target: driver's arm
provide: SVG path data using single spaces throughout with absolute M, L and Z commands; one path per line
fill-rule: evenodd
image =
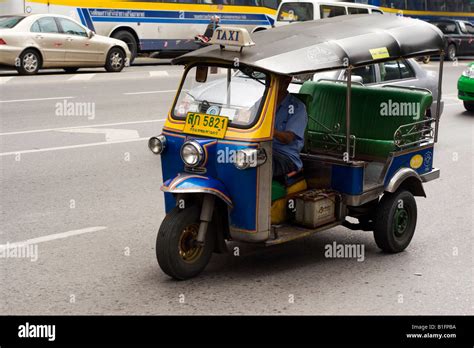
M 293 132 L 289 131 L 280 131 L 275 128 L 274 131 L 274 138 L 275 138 L 279 141 L 284 144 L 288 144 L 292 142 L 295 138 L 295 134 Z

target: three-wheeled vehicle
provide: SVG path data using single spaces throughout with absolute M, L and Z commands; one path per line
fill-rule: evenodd
M 161 134 L 149 140 L 149 149 L 156 154 L 160 154 L 165 195 L 166 215 L 159 229 L 156 244 L 157 259 L 162 270 L 171 277 L 183 280 L 197 275 L 206 267 L 213 252 L 225 252 L 227 240 L 257 243 L 270 246 L 304 237 L 340 225 L 353 229 L 373 231 L 377 247 L 388 253 L 400 252 L 408 246 L 414 234 L 417 218 L 416 196 L 425 196 L 423 183 L 439 178 L 439 170 L 433 167 L 434 145 L 437 141 L 439 116 L 427 112 L 433 100 L 430 90 L 394 86 L 370 87 L 351 81 L 353 68 L 405 58 L 433 55 L 440 55 L 438 107 L 440 103 L 444 40 L 442 33 L 436 27 L 419 20 L 394 16 L 353 15 L 295 24 L 257 33 L 251 38 L 244 29 L 219 27 L 214 34 L 210 46 L 176 58 L 173 63 L 185 65 L 185 72 Z M 296 95 L 305 105 L 308 118 L 303 148 L 300 154 L 304 168 L 276 179 L 272 175 L 272 145 L 278 88 L 283 76 L 296 76 L 342 68 L 347 70 L 346 81 L 306 81 Z

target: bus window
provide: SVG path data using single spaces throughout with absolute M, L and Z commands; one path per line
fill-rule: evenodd
M 304 21 L 313 20 L 314 18 L 313 8 L 313 4 L 309 3 L 302 3 L 291 2 L 285 3 L 281 6 L 278 16 L 277 21 L 286 21 L 290 22 L 297 21 Z
M 362 8 L 348 7 L 348 14 L 368 14 L 369 12 L 367 8 Z
M 335 17 L 337 16 L 346 15 L 346 11 L 344 7 L 339 6 L 327 5 L 321 5 L 320 8 L 320 12 L 321 18 L 326 18 Z

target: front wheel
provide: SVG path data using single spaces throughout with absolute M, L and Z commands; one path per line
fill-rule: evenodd
M 108 52 L 105 68 L 108 72 L 121 72 L 125 66 L 126 57 L 125 52 L 121 49 L 117 47 L 114 47 Z
M 392 253 L 397 253 L 402 251 L 408 246 L 411 241 L 415 231 L 417 218 L 417 208 L 415 199 L 411 192 L 404 190 L 400 190 L 393 193 L 386 193 L 381 199 L 377 208 L 376 218 L 374 232 L 374 236 L 377 246 L 385 252 Z
M 456 59 L 457 55 L 457 50 L 455 45 L 454 44 L 450 44 L 448 47 L 447 52 L 447 56 L 448 60 L 453 61 Z
M 196 241 L 200 223 L 200 208 L 197 206 L 192 206 L 184 209 L 175 208 L 166 216 L 161 225 L 158 234 L 156 244 L 156 254 L 159 265 L 166 274 L 178 280 L 185 280 L 196 276 L 203 271 L 211 258 L 214 247 L 215 240 L 211 224 L 209 226 L 207 231 L 204 245 L 198 245 Z
M 474 112 L 474 101 L 464 101 L 463 103 L 466 110 L 472 112 Z

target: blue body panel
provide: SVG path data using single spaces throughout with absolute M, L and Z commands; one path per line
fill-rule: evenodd
M 332 189 L 341 193 L 352 195 L 359 195 L 363 193 L 364 167 L 355 167 L 339 165 L 333 164 L 331 172 L 331 187 Z
M 257 168 L 242 170 L 237 169 L 234 164 L 226 160 L 237 150 L 256 146 L 255 144 L 207 139 L 175 134 L 167 131 L 163 133 L 168 141 L 165 151 L 161 154 L 164 186 L 170 185 L 174 187 L 189 190 L 206 188 L 218 191 L 229 197 L 232 207 L 229 211 L 229 219 L 230 225 L 238 229 L 250 231 L 256 231 L 257 209 Z M 205 164 L 206 174 L 185 173 L 191 177 L 182 181 L 177 177 L 184 174 L 184 165 L 179 155 L 182 144 L 188 139 L 194 139 L 200 143 L 207 154 L 207 161 Z M 167 214 L 177 204 L 172 193 L 165 193 L 165 205 Z
M 432 171 L 433 167 L 433 159 L 434 147 L 430 146 L 421 150 L 415 149 L 412 151 L 393 158 L 392 162 L 389 167 L 385 177 L 384 186 L 386 186 L 397 171 L 402 168 L 411 168 L 421 175 Z M 410 160 L 416 155 L 422 155 L 423 159 L 422 165 L 418 168 L 412 168 L 410 165 Z

